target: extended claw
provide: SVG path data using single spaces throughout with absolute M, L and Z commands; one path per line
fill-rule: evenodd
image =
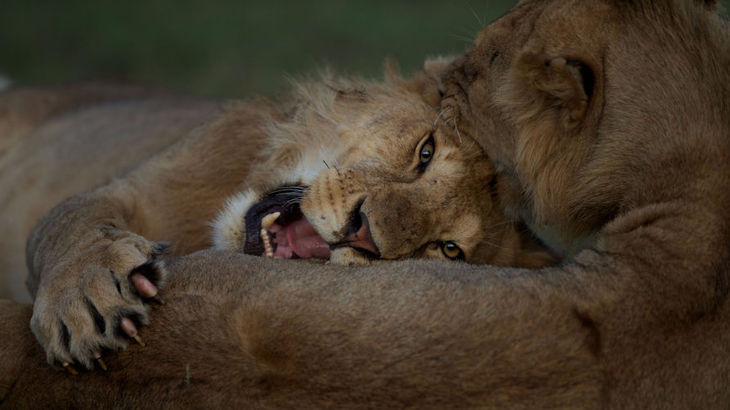
M 102 358 L 97 358 L 96 361 L 99 366 L 103 371 L 107 371 L 108 369 L 107 365 L 106 364 Z
M 157 303 L 159 305 L 164 305 L 166 304 L 164 300 L 157 295 L 156 295 L 151 298 L 150 297 L 150 301 Z
M 78 371 L 69 363 L 68 362 L 64 362 L 62 365 L 69 373 L 75 376 L 78 375 Z
M 96 361 L 99 366 L 103 371 L 107 371 L 107 367 L 105 362 L 103 360 L 100 352 L 95 352 L 93 356 L 94 360 L 96 360 Z
M 145 345 L 138 333 L 137 329 L 133 321 L 126 317 L 121 319 L 120 324 L 122 331 L 130 337 L 134 339 L 140 346 L 144 347 Z
M 131 337 L 142 347 L 144 347 L 146 346 L 144 342 L 143 342 L 141 338 L 138 334 Z

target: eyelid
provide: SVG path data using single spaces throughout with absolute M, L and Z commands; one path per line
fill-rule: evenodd
M 431 131 L 423 137 L 419 142 L 416 148 L 416 155 L 417 167 L 420 172 L 424 172 L 427 167 L 431 163 L 436 151 L 436 146 L 433 131 Z M 421 162 L 420 156 L 423 149 L 430 140 L 432 147 L 433 145 L 431 156 L 427 162 Z
M 464 251 L 460 246 L 453 241 L 449 240 L 450 241 L 442 241 L 439 243 L 439 247 L 443 255 L 447 258 L 453 260 L 464 260 L 466 259 Z M 455 257 L 451 257 L 446 254 L 445 248 L 446 248 L 448 244 L 453 244 L 458 251 L 458 253 Z

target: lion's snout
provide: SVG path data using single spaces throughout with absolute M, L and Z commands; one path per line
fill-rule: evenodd
M 343 242 L 345 244 L 351 247 L 371 254 L 376 257 L 380 258 L 380 251 L 374 241 L 371 234 L 370 225 L 367 215 L 361 211 L 362 202 L 360 202 L 359 206 L 353 213 L 347 231 L 348 233 Z

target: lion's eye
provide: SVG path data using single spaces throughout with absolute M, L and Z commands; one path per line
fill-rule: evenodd
M 419 152 L 419 167 L 422 171 L 429 164 L 433 157 L 435 152 L 435 146 L 433 136 L 429 134 L 429 137 L 420 145 Z
M 441 244 L 441 249 L 444 255 L 448 258 L 452 260 L 464 260 L 465 256 L 462 250 L 454 242 L 450 241 L 446 241 Z

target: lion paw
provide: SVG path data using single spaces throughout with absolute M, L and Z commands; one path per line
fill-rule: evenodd
M 91 370 L 95 359 L 101 368 L 106 367 L 100 359 L 102 351 L 125 349 L 131 337 L 142 344 L 137 331 L 138 327 L 149 324 L 148 309 L 144 301 L 157 295 L 157 289 L 163 286 L 166 274 L 164 263 L 160 258 L 167 245 L 149 241 L 135 234 L 124 232 L 76 254 L 70 262 L 66 259 L 47 274 L 38 291 L 31 320 L 31 329 L 46 352 L 48 362 L 53 365 L 77 364 Z

